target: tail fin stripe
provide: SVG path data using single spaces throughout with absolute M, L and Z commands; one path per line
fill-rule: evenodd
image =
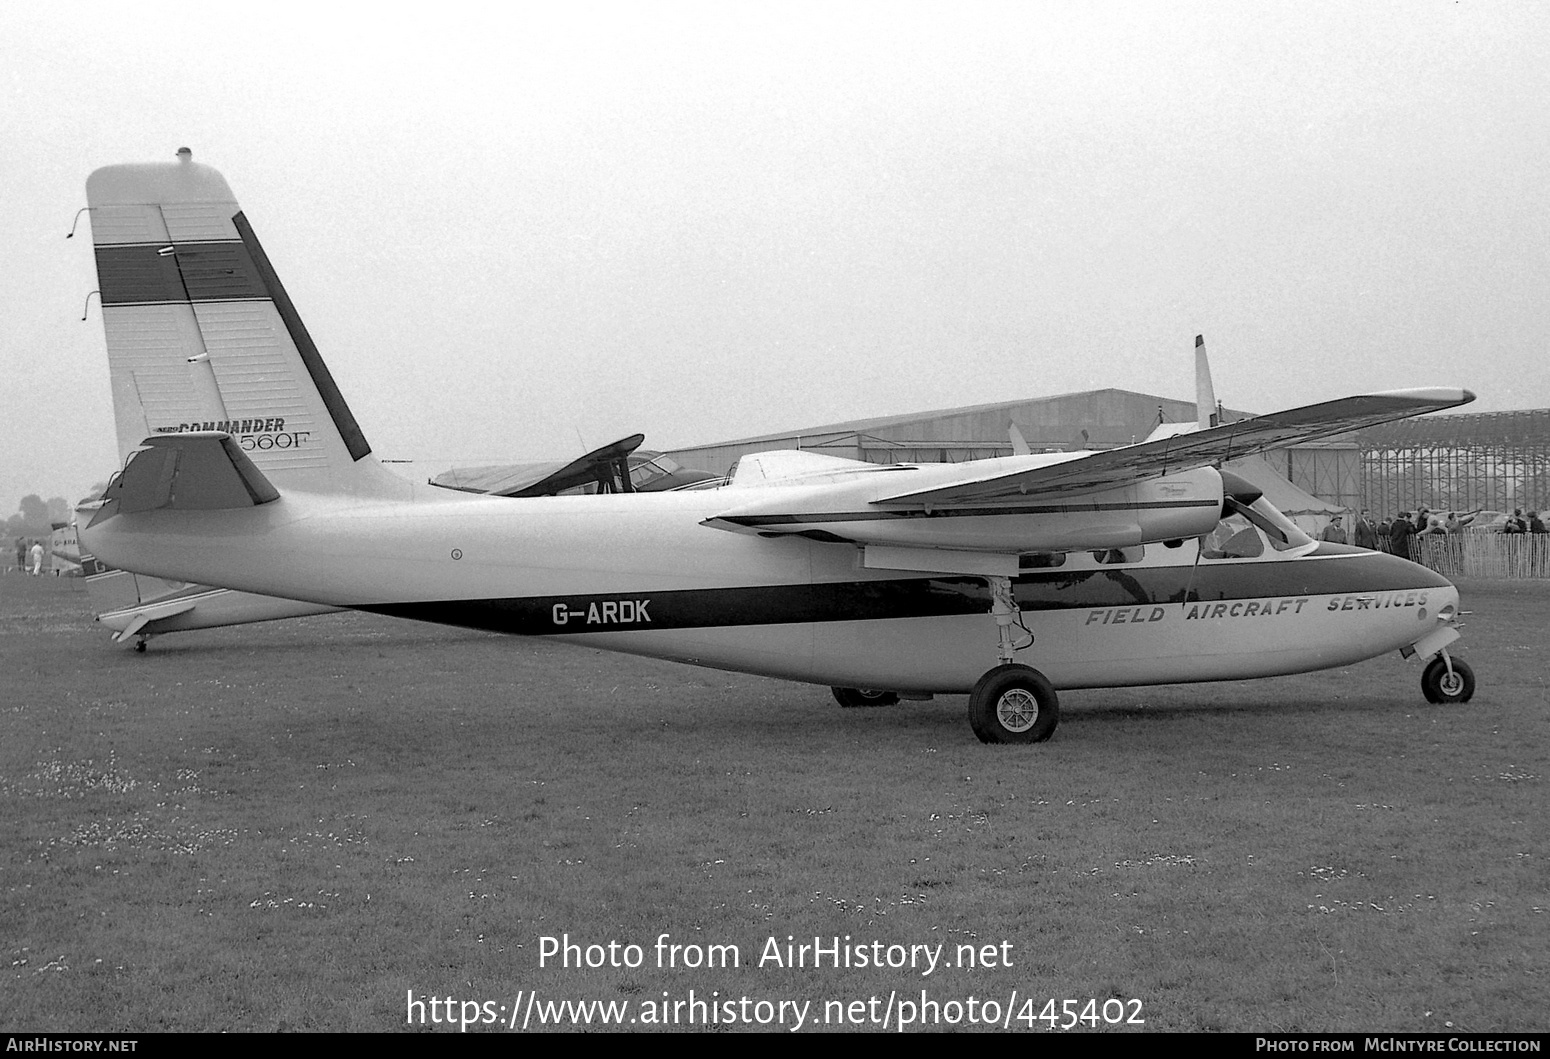
M 98 245 L 95 249 L 103 305 L 168 304 L 217 301 L 269 300 L 269 295 L 245 246 L 238 242 L 178 244 Z
M 358 461 L 372 451 L 328 369 L 244 214 L 239 212 L 232 219 L 267 294 L 271 298 L 295 345 L 306 368 L 352 459 Z

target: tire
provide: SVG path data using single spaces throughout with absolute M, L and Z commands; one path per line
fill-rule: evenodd
M 834 687 L 830 689 L 839 705 L 846 708 L 873 707 L 891 706 L 899 702 L 898 694 L 890 691 Z
M 988 671 L 976 684 L 969 698 L 969 720 L 975 735 L 984 743 L 1036 743 L 1048 740 L 1053 734 L 1059 722 L 1058 696 L 1047 678 L 1036 670 L 1023 665 L 1007 664 Z
M 1433 659 L 1427 666 L 1422 676 L 1422 691 L 1428 702 L 1440 704 L 1469 702 L 1475 690 L 1475 678 L 1471 666 L 1457 658 L 1451 659 L 1453 673 L 1450 679 L 1447 662 L 1440 656 Z

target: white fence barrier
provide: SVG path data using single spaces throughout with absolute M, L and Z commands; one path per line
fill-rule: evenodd
M 1550 578 L 1550 534 L 1463 533 L 1427 536 L 1411 539 L 1412 558 L 1446 576 L 1507 579 Z

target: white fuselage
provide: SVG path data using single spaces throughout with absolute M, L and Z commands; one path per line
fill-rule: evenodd
M 642 494 L 512 499 L 414 487 L 413 501 L 361 500 L 291 491 L 270 503 L 238 510 L 122 513 L 81 530 L 86 545 L 109 564 L 187 581 L 463 626 L 566 639 L 595 647 L 822 684 L 919 692 L 966 692 L 996 660 L 997 632 L 984 579 L 969 575 L 908 573 L 865 568 L 856 545 L 719 530 L 700 524 L 744 500 L 754 504 L 767 487 Z M 1291 673 L 1347 664 L 1410 645 L 1453 617 L 1457 590 L 1430 570 L 1384 554 L 1318 545 L 1246 559 L 1203 559 L 1193 537 L 1174 548 L 1150 543 L 1139 561 L 1105 565 L 1089 552 L 1069 552 L 1059 567 L 1024 570 L 1014 583 L 1023 623 L 1034 639 L 1016 658 L 1043 671 L 1057 688 L 1234 679 Z

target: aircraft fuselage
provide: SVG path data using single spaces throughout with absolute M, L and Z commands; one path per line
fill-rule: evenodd
M 700 524 L 765 487 L 669 493 L 520 499 L 457 495 L 415 486 L 413 502 L 360 500 L 290 491 L 274 502 L 247 509 L 119 514 L 82 532 L 91 550 L 107 562 L 162 576 L 445 624 L 523 635 L 541 635 L 606 649 L 821 684 L 939 693 L 968 692 L 996 658 L 997 634 L 986 581 L 973 575 L 909 573 L 865 568 L 856 545 L 728 532 Z M 1404 648 L 1453 618 L 1458 591 L 1433 571 L 1390 555 L 1322 543 L 1250 558 L 1201 558 L 1200 542 L 1192 537 L 1173 547 L 1149 543 L 1138 561 L 1102 562 L 1103 550 L 1063 552 L 1060 566 L 1022 570 L 1012 583 L 1022 622 L 1033 639 L 1016 658 L 1040 669 L 1056 689 L 1250 678 L 1340 666 Z

